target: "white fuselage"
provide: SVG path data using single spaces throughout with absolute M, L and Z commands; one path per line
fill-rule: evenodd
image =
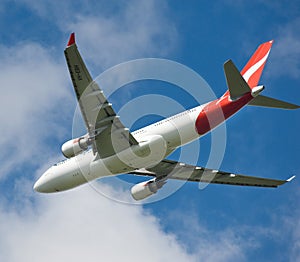
M 140 129 L 132 133 L 135 138 L 140 144 L 124 150 L 115 155 L 102 159 L 90 149 L 69 159 L 66 159 L 54 165 L 45 172 L 34 185 L 34 189 L 39 192 L 49 193 L 67 190 L 101 177 L 116 175 L 129 172 L 136 169 L 150 167 L 158 163 L 177 148 L 200 137 L 195 127 L 195 121 L 204 105 L 202 105 L 178 114 L 155 123 Z M 143 143 L 147 143 L 147 150 L 150 146 L 151 152 L 144 155 L 142 147 Z

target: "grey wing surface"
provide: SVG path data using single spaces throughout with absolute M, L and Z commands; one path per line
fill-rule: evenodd
M 126 127 L 122 123 L 103 93 L 96 82 L 92 78 L 85 65 L 84 61 L 83 61 L 75 43 L 74 35 L 72 34 L 68 45 L 64 52 L 74 88 L 79 104 L 80 108 L 89 136 L 91 139 L 94 153 L 98 152 L 100 158 L 104 158 L 112 155 L 138 143 Z M 73 36 L 73 42 L 71 40 Z
M 243 186 L 266 187 L 277 187 L 283 184 L 292 180 L 294 176 L 286 180 L 281 180 L 265 178 L 236 174 L 225 172 L 218 170 L 209 169 L 197 166 L 189 165 L 187 164 L 165 159 L 155 166 L 150 168 L 140 170 L 136 170 L 130 173 L 132 174 L 150 176 L 155 176 L 158 180 L 171 179 L 175 179 L 189 181 L 209 183 L 220 184 L 234 185 Z

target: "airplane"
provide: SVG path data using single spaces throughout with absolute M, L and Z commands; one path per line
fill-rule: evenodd
M 185 111 L 132 132 L 125 127 L 98 85 L 92 78 L 77 48 L 74 32 L 72 33 L 64 53 L 76 95 L 87 131 L 85 135 L 68 141 L 63 144 L 61 150 L 66 159 L 50 167 L 35 183 L 33 187 L 36 192 L 47 193 L 65 191 L 99 178 L 124 174 L 129 174 L 148 177 L 152 179 L 134 185 L 131 189 L 131 194 L 134 200 L 142 200 L 158 192 L 169 179 L 230 185 L 264 187 L 277 187 L 292 180 L 295 175 L 286 180 L 281 180 L 249 176 L 205 168 L 200 166 L 195 166 L 166 159 L 174 150 L 203 136 L 222 123 L 247 105 L 286 109 L 298 109 L 300 106 L 265 96 L 260 94 L 265 88 L 258 83 L 274 40 L 261 44 L 254 53 L 241 72 L 237 69 L 231 59 L 224 63 L 224 70 L 228 89 L 223 96 L 215 100 Z

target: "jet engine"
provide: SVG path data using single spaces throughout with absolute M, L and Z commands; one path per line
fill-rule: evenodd
M 156 193 L 157 193 L 158 189 L 159 189 L 167 182 L 160 180 L 160 181 L 155 178 L 148 181 L 142 182 L 135 185 L 131 188 L 131 193 L 132 197 L 136 200 L 141 200 L 146 198 Z
M 77 138 L 66 142 L 62 145 L 61 150 L 63 154 L 66 158 L 70 158 L 75 156 L 84 151 L 85 150 L 87 150 L 89 145 L 91 144 L 90 140 L 88 136 L 84 136 L 84 137 Z

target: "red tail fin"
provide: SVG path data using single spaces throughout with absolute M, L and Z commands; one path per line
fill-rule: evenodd
M 250 87 L 251 88 L 257 86 L 264 67 L 272 46 L 273 40 L 267 42 L 260 45 L 250 59 L 241 72 L 241 74 L 244 78 Z

